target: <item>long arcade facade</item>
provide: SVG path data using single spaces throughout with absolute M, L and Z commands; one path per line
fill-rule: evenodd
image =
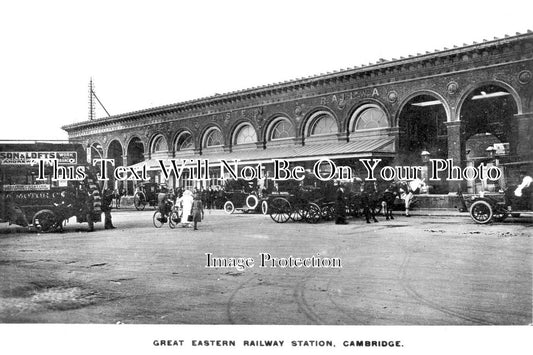
M 179 103 L 64 126 L 70 141 L 83 143 L 91 156 L 115 159 L 116 165 L 127 166 L 145 163 L 151 170 L 157 166 L 156 158 L 227 160 L 239 159 L 242 164 L 268 163 L 272 158 L 284 158 L 307 167 L 320 158 L 329 158 L 343 165 L 353 165 L 356 158 L 380 158 L 392 165 L 421 165 L 423 157 L 452 159 L 457 166 L 475 166 L 491 157 L 510 167 L 531 167 L 533 157 L 533 33 L 528 33 L 398 59 L 384 60 L 365 66 Z M 431 193 L 442 194 L 457 191 L 458 182 L 432 182 Z M 184 178 L 179 181 L 173 180 L 169 184 L 189 187 L 196 182 Z M 476 182 L 460 185 L 465 192 L 476 192 Z M 218 181 L 215 172 L 212 184 Z M 153 177 L 160 181 L 160 174 Z

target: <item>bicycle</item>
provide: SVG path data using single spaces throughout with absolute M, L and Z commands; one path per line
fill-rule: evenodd
M 155 211 L 153 217 L 153 223 L 155 228 L 161 228 L 164 224 L 168 222 L 171 229 L 174 229 L 181 220 L 178 212 L 175 207 L 170 207 L 172 206 L 167 205 L 166 211 L 169 211 L 163 215 L 160 210 Z

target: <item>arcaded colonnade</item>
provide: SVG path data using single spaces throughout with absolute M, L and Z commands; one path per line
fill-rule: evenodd
M 174 104 L 64 126 L 71 141 L 81 142 L 95 154 L 116 159 L 124 166 L 155 158 L 228 156 L 253 160 L 255 154 L 264 158 L 271 150 L 278 157 L 280 149 L 291 147 L 290 152 L 307 158 L 314 150 L 305 151 L 304 147 L 323 147 L 316 150 L 320 156 L 344 157 L 387 156 L 400 162 L 413 162 L 420 158 L 420 151 L 428 151 L 432 157 L 453 158 L 456 165 L 463 165 L 483 156 L 486 146 L 497 143 L 506 148 L 501 152 L 510 161 L 533 161 L 533 81 L 533 33 L 529 33 L 392 60 L 384 60 L 365 66 Z

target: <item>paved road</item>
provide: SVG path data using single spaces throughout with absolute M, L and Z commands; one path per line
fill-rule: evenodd
M 461 325 L 528 324 L 532 323 L 532 254 L 531 223 L 505 223 L 480 226 L 465 217 L 399 217 L 392 221 L 367 224 L 362 220 L 352 221 L 349 225 L 289 223 L 276 225 L 268 216 L 238 214 L 227 216 L 220 213 L 208 214 L 197 232 L 190 228 L 154 229 L 151 219 L 153 211 L 122 211 L 113 213 L 116 230 L 104 231 L 100 223 L 94 233 L 85 233 L 86 225 L 70 224 L 62 234 L 6 233 L 6 224 L 0 227 L 0 293 L 0 321 L 23 323 L 95 323 L 244 324 L 342 324 L 365 325 Z M 340 258 L 343 268 L 303 268 L 259 267 L 259 253 L 269 253 L 275 258 L 302 257 Z M 206 268 L 206 252 L 218 257 L 250 257 L 255 259 L 255 265 L 242 271 L 235 268 Z

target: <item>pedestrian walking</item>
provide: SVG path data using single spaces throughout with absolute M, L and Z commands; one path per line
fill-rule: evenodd
M 204 217 L 204 213 L 203 204 L 199 195 L 195 193 L 194 198 L 192 205 L 192 211 L 194 227 L 194 230 L 198 230 L 197 225 L 198 222 L 201 222 Z
M 336 191 L 335 213 L 336 215 L 335 224 L 349 224 L 346 220 L 346 208 L 345 193 L 344 188 L 340 182 L 339 181 L 338 187 Z
M 193 220 L 192 208 L 194 199 L 193 194 L 190 190 L 185 190 L 183 193 L 181 206 L 182 204 L 182 226 L 186 227 L 184 226 L 190 227 Z
M 104 213 L 104 229 L 114 229 L 116 228 L 112 223 L 111 208 L 112 210 L 112 203 L 114 199 L 114 193 L 113 189 L 109 188 L 107 188 L 104 192 L 104 194 L 101 208 Z

